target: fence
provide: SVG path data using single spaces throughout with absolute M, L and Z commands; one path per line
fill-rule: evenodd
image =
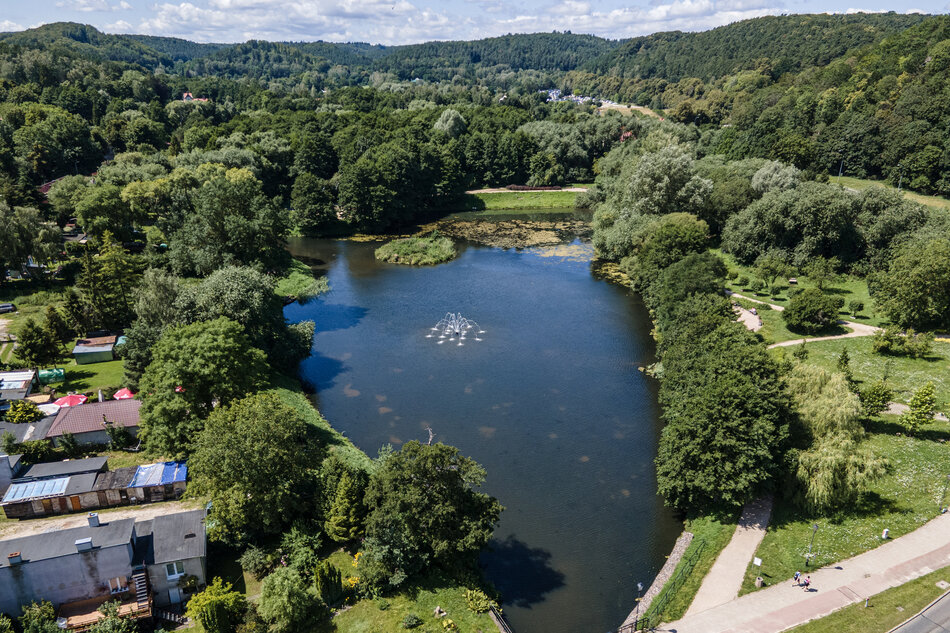
M 705 547 L 705 541 L 699 538 L 695 548 L 684 556 L 673 575 L 645 613 L 634 621 L 621 627 L 617 633 L 627 633 L 654 628 L 660 624 L 664 610 L 687 578 L 701 555 Z
M 492 606 L 490 608 L 490 616 L 500 633 L 515 633 L 499 610 Z

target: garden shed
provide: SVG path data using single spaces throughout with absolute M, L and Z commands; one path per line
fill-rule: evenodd
M 91 337 L 77 340 L 76 344 L 72 351 L 72 355 L 78 365 L 110 361 L 114 360 L 114 348 L 118 339 L 116 335 Z

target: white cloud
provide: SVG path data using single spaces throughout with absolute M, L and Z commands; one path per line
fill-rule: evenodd
M 107 0 L 60 0 L 55 5 L 59 8 L 80 12 L 99 12 L 116 11 L 121 9 L 128 10 L 134 8 L 125 0 L 120 0 L 119 4 L 115 5 L 111 5 Z
M 132 10 L 133 8 L 131 4 L 130 4 L 125 0 L 121 0 L 118 6 L 119 9 L 126 10 Z
M 20 24 L 5 19 L 0 21 L 0 32 L 4 32 L 19 31 L 24 30 L 24 27 Z
M 124 33 L 128 33 L 133 31 L 134 29 L 133 25 L 128 22 L 124 20 L 117 20 L 119 21 L 109 24 L 104 27 L 107 32 Z

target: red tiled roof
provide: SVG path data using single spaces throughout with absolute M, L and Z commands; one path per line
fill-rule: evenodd
M 104 430 L 103 417 L 111 423 L 125 427 L 137 427 L 139 423 L 139 411 L 142 401 L 134 399 L 126 399 L 101 402 L 93 402 L 60 409 L 46 437 L 60 436 L 64 433 L 83 433 Z

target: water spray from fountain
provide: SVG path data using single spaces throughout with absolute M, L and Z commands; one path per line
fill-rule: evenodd
M 428 334 L 427 338 L 438 337 L 438 344 L 442 344 L 447 340 L 451 342 L 457 341 L 457 345 L 462 346 L 467 335 L 472 334 L 475 341 L 482 341 L 477 335 L 485 333 L 478 325 L 475 321 L 463 317 L 461 313 L 448 313 L 431 329 L 432 333 Z

